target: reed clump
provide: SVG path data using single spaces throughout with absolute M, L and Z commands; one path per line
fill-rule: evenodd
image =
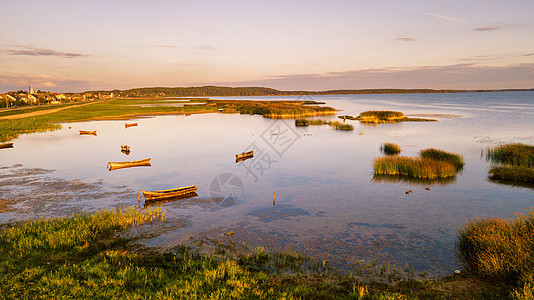
M 486 149 L 486 159 L 491 162 L 505 165 L 510 166 L 519 167 L 534 168 L 534 146 L 520 143 L 513 143 L 511 144 L 504 144 L 500 145 L 490 148 Z
M 462 170 L 465 164 L 464 160 L 462 155 L 456 153 L 452 153 L 432 148 L 426 148 L 428 149 L 421 150 L 419 154 L 421 158 L 433 160 L 438 161 L 443 161 L 452 163 L 458 170 Z
M 392 175 L 402 175 L 420 178 L 427 178 L 431 179 L 436 178 L 443 178 L 457 175 L 457 169 L 452 163 L 444 161 L 439 161 L 417 157 L 396 156 L 387 156 L 375 158 L 373 163 L 374 173 L 379 175 L 383 174 Z
M 401 150 L 400 146 L 394 143 L 386 142 L 387 143 L 383 143 L 380 148 L 381 152 L 385 154 L 386 155 L 395 155 L 399 154 L 402 150 Z
M 336 130 L 349 131 L 354 130 L 354 126 L 350 124 L 347 124 L 336 121 L 330 121 L 332 122 L 328 122 L 328 123 L 332 128 Z
M 499 166 L 494 166 L 489 170 L 488 174 L 490 179 L 497 180 L 513 181 L 525 183 L 534 183 L 534 169 L 532 168 L 517 167 Z
M 531 210 L 524 214 L 518 214 L 514 219 L 480 218 L 469 221 L 465 226 L 459 230 L 459 237 L 457 248 L 466 270 L 472 274 L 482 278 L 509 283 L 518 287 L 511 293 L 518 299 L 533 299 L 521 297 L 527 295 L 533 295 L 534 289 L 534 211 Z
M 320 119 L 296 119 L 295 122 L 295 126 L 301 127 L 306 126 L 315 125 L 319 125 L 328 124 L 328 122 L 324 120 Z
M 358 120 L 362 123 L 390 123 L 407 121 L 418 122 L 438 121 L 434 119 L 414 118 L 406 117 L 402 112 L 394 111 L 366 111 L 361 113 L 358 117 L 355 118 L 351 116 L 344 116 L 341 118 L 345 119 L 347 118 L 353 120 Z

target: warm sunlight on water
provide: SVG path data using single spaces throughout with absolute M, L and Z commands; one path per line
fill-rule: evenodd
M 457 229 L 470 218 L 489 216 L 509 217 L 534 205 L 534 188 L 503 185 L 488 181 L 487 174 L 490 164 L 481 157 L 481 150 L 498 143 L 515 142 L 534 144 L 534 92 L 507 92 L 503 93 L 326 96 L 310 97 L 341 110 L 339 114 L 356 116 L 364 110 L 398 110 L 408 115 L 435 116 L 440 122 L 385 124 L 374 126 L 361 125 L 356 121 L 349 121 L 356 129 L 350 132 L 333 131 L 329 126 L 295 127 L 293 120 L 271 120 L 259 116 L 220 114 L 166 116 L 136 119 L 140 126 L 124 129 L 124 121 L 100 121 L 66 124 L 58 131 L 25 135 L 14 141 L 16 148 L 0 150 L 0 188 L 3 203 L 0 207 L 0 221 L 6 222 L 38 217 L 59 216 L 81 210 L 137 205 L 137 191 L 197 185 L 198 198 L 160 204 L 166 209 L 170 224 L 160 236 L 147 241 L 148 245 L 169 246 L 203 236 L 221 238 L 224 231 L 235 230 L 234 241 L 239 244 L 297 251 L 327 259 L 337 266 L 350 271 L 351 261 L 358 260 L 392 261 L 402 267 L 407 263 L 417 271 L 438 275 L 448 274 L 461 267 L 454 248 Z M 449 183 L 392 182 L 373 180 L 371 160 L 381 154 L 379 148 L 383 142 L 396 142 L 403 150 L 402 154 L 412 156 L 424 148 L 432 147 L 462 154 L 467 162 L 463 172 Z M 152 166 L 108 171 L 107 162 L 150 158 Z M 225 173 L 243 183 L 222 186 L 221 195 L 237 195 L 235 200 L 215 198 L 214 179 Z M 255 159 L 236 163 L 234 155 L 250 149 L 255 146 Z M 77 130 L 97 130 L 97 136 L 80 136 Z M 119 152 L 123 143 L 132 147 L 129 156 Z M 273 207 L 273 192 L 277 194 Z M 263 100 L 276 98 L 256 97 Z

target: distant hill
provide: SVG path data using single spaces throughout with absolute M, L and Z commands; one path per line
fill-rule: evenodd
M 275 96 L 298 95 L 337 95 L 360 94 L 403 94 L 426 93 L 448 93 L 471 92 L 484 92 L 507 91 L 513 90 L 479 90 L 475 91 L 459 90 L 445 90 L 423 89 L 372 89 L 350 90 L 307 91 L 282 91 L 270 88 L 262 87 L 232 87 L 210 86 L 202 86 L 200 87 L 154 87 L 136 88 L 122 91 L 118 90 L 108 91 L 90 91 L 93 93 L 108 93 L 112 92 L 127 97 L 197 97 L 220 96 Z

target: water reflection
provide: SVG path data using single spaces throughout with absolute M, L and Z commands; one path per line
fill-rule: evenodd
M 404 183 L 414 185 L 426 186 L 435 185 L 439 185 L 443 186 L 452 184 L 456 182 L 456 176 L 452 176 L 444 178 L 432 178 L 434 179 L 426 178 L 418 178 L 410 176 L 398 175 L 392 175 L 374 174 L 371 182 L 380 183 Z

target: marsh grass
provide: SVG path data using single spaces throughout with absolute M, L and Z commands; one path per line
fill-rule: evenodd
M 343 123 L 336 121 L 332 121 L 328 122 L 328 124 L 329 126 L 336 130 L 347 131 L 349 131 L 354 130 L 354 126 L 350 124 Z
M 496 163 L 502 164 L 508 166 L 517 167 L 534 168 L 534 146 L 520 143 L 514 143 L 510 144 L 504 144 L 500 145 L 490 148 L 486 149 L 486 159 L 491 162 Z
M 73 107 L 58 112 L 32 117 L 10 120 L 0 120 L 0 142 L 12 140 L 20 134 L 31 132 L 44 132 L 62 128 L 58 123 L 97 120 L 117 119 L 126 120 L 140 116 L 153 115 L 218 112 L 221 108 L 224 112 L 262 115 L 267 118 L 307 118 L 322 115 L 329 115 L 337 112 L 334 108 L 315 105 L 305 105 L 303 101 L 260 101 L 238 100 L 181 99 L 173 102 L 185 104 L 181 107 L 167 106 L 174 101 L 160 98 L 121 98 L 100 102 L 96 102 L 87 106 Z M 48 109 L 56 108 L 52 106 Z M 28 111 L 19 111 L 23 113 Z
M 444 161 L 438 161 L 416 157 L 396 156 L 386 156 L 375 158 L 373 162 L 374 174 L 381 175 L 401 175 L 419 178 L 427 178 L 431 179 L 438 178 L 443 178 L 455 176 L 457 172 L 457 168 L 452 163 Z
M 392 143 L 386 142 L 388 143 L 383 143 L 380 147 L 380 151 L 386 155 L 396 155 L 400 153 L 402 151 L 399 145 Z
M 406 117 L 402 112 L 394 111 L 366 111 L 361 113 L 358 117 L 355 118 L 351 116 L 342 116 L 346 118 L 353 120 L 358 120 L 362 123 L 369 123 L 373 124 L 382 123 L 407 122 L 407 121 L 416 122 L 421 122 L 438 121 L 434 119 L 414 118 Z
M 295 119 L 295 126 L 300 127 L 314 125 L 321 125 L 328 124 L 328 122 L 324 120 L 320 119 Z
M 529 299 L 527 295 L 532 295 L 534 291 L 534 211 L 530 210 L 523 214 L 519 214 L 513 219 L 483 218 L 471 220 L 459 230 L 459 237 L 457 248 L 464 265 L 467 271 L 481 278 L 485 278 L 496 281 L 506 282 L 513 285 L 517 288 L 513 293 L 517 299 Z
M 499 166 L 495 166 L 490 169 L 488 173 L 490 179 L 495 180 L 499 180 L 519 182 L 526 183 L 534 183 L 534 169 L 532 168 L 519 167 Z
M 458 170 L 462 170 L 465 164 L 464 160 L 462 155 L 432 148 L 428 148 L 420 151 L 419 156 L 424 159 L 427 159 L 452 163 L 456 168 Z

